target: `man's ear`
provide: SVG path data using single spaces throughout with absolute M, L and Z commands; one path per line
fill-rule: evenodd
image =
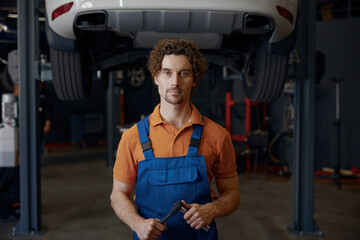
M 192 87 L 195 88 L 197 84 L 195 80 L 193 80 Z
M 153 77 L 155 85 L 159 85 L 159 81 L 158 81 L 157 77 Z
M 158 77 L 156 76 L 153 77 L 155 85 L 159 85 L 158 82 L 159 84 Z

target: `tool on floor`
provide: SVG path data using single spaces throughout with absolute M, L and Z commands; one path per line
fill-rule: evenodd
M 185 214 L 187 211 L 183 206 L 181 201 L 177 201 L 173 206 L 169 213 L 162 219 L 160 221 L 161 225 L 163 223 L 169 218 L 175 215 L 179 210 L 183 213 Z M 210 230 L 210 226 L 205 226 L 201 228 L 207 232 Z

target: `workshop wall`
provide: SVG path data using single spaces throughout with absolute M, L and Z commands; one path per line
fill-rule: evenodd
M 225 93 L 231 90 L 232 85 L 232 81 L 228 81 L 224 80 L 223 73 L 223 68 L 214 64 L 210 64 L 208 70 L 201 81 L 196 87 L 192 93 L 191 97 L 191 101 L 198 109 L 203 115 L 211 119 L 219 124 L 225 128 Z
M 333 168 L 337 161 L 337 156 L 338 146 L 340 146 L 341 154 L 341 168 L 350 169 L 354 166 L 360 167 L 360 149 L 358 145 L 360 141 L 360 107 L 358 107 L 360 85 L 360 18 L 351 18 L 347 19 L 340 19 L 328 21 L 321 21 L 317 22 L 317 49 L 325 54 L 326 60 L 325 73 L 321 81 L 316 88 L 316 137 L 315 141 L 316 157 L 316 169 L 320 169 L 325 166 Z M 340 86 L 340 122 L 341 134 L 340 139 L 337 138 L 335 122 L 336 118 L 336 108 L 335 85 L 334 78 L 341 79 Z
M 326 21 L 318 21 L 316 28 L 316 49 L 325 55 L 325 72 L 321 79 L 317 79 L 315 93 L 316 97 L 315 116 L 315 169 L 320 171 L 324 167 L 334 168 L 338 160 L 338 150 L 340 145 L 341 157 L 341 168 L 350 170 L 353 166 L 360 167 L 359 157 L 360 153 L 360 149 L 357 145 L 360 141 L 360 108 L 356 106 L 359 99 L 360 81 L 360 18 L 350 18 L 348 19 L 338 19 Z M 293 146 L 293 117 L 290 115 L 293 110 L 293 102 L 292 85 L 289 84 L 287 93 L 283 93 L 278 100 L 268 104 L 269 130 L 272 140 L 278 133 L 280 136 L 273 145 L 272 150 L 273 154 L 284 164 L 288 165 L 292 172 Z M 336 115 L 336 106 L 335 83 L 334 78 L 341 79 L 340 88 L 340 121 L 341 135 L 340 140 L 337 136 Z
M 122 84 L 121 84 L 124 91 L 124 118 L 125 124 L 135 123 L 139 121 L 142 116 L 146 116 L 152 112 L 154 108 L 158 103 L 159 99 L 156 86 L 153 81 L 150 73 L 146 67 L 147 59 L 141 59 L 141 60 L 127 65 L 124 71 L 125 76 Z

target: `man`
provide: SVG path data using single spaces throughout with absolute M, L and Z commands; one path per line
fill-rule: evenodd
M 44 154 L 45 136 L 51 131 L 52 111 L 52 100 L 50 95 L 46 89 L 45 88 L 45 82 L 40 82 L 39 85 L 39 111 L 40 131 L 40 154 Z
M 52 102 L 51 97 L 47 91 L 45 89 L 45 82 L 39 82 L 39 110 L 40 130 L 40 142 L 42 149 L 41 148 L 41 153 L 43 152 L 44 136 L 49 133 L 51 129 L 52 111 Z M 14 84 L 13 87 L 13 91 L 16 96 L 19 96 L 19 89 L 18 84 Z
M 144 119 L 124 133 L 118 147 L 117 157 L 114 169 L 113 190 L 111 196 L 111 203 L 116 215 L 134 231 L 134 239 L 217 239 L 217 232 L 214 218 L 227 215 L 236 210 L 240 200 L 234 150 L 229 133 L 222 127 L 200 114 L 194 105 L 190 103 L 190 94 L 207 69 L 207 63 L 205 59 L 192 41 L 184 40 L 165 40 L 157 42 L 149 57 L 148 67 L 157 86 L 160 97 L 160 103 L 154 110 L 152 114 Z M 162 224 L 158 221 L 168 213 L 174 203 L 180 199 L 187 210 L 185 214 L 179 212 Z M 210 183 L 214 175 L 219 197 L 211 190 Z M 136 179 L 136 192 L 135 205 L 131 198 L 131 194 Z M 207 233 L 202 228 L 210 225 L 210 229 Z

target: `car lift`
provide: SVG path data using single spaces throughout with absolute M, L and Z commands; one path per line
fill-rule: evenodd
M 288 227 L 288 231 L 298 236 L 323 236 L 322 232 L 317 226 L 313 218 L 314 212 L 314 141 L 315 79 L 315 37 L 316 1 L 302 0 L 299 4 L 300 10 L 298 26 L 298 51 L 301 61 L 299 65 L 299 75 L 296 80 L 295 93 L 295 123 L 293 187 L 293 225 Z M 39 5 L 39 1 L 18 0 L 18 40 L 19 62 L 19 80 L 20 94 L 19 99 L 20 115 L 20 154 L 21 158 L 20 171 L 21 217 L 18 224 L 13 231 L 13 235 L 22 236 L 36 236 L 44 233 L 44 228 L 41 223 L 40 173 L 38 148 L 39 144 L 37 120 L 37 102 L 35 76 L 36 44 L 36 39 L 38 35 L 37 18 L 36 13 Z
M 39 128 L 38 123 L 38 98 L 36 84 L 36 61 L 41 56 L 36 56 L 39 42 L 38 37 L 39 36 L 38 17 L 39 1 L 18 0 L 18 54 L 19 101 L 19 139 L 20 161 L 20 219 L 17 225 L 13 230 L 12 235 L 17 236 L 37 236 L 44 233 L 45 229 L 41 224 L 41 213 L 40 209 L 41 203 L 40 185 L 39 136 L 38 132 Z
M 294 148 L 293 187 L 293 224 L 286 229 L 291 233 L 298 236 L 322 236 L 323 232 L 319 228 L 315 222 L 314 217 L 314 174 L 315 152 L 315 93 L 316 71 L 315 67 L 316 59 L 315 41 L 316 39 L 316 2 L 309 0 L 303 0 L 299 2 L 299 15 L 297 29 L 297 50 L 299 55 L 300 61 L 297 65 L 297 74 L 295 82 L 294 101 L 295 116 L 294 121 Z

